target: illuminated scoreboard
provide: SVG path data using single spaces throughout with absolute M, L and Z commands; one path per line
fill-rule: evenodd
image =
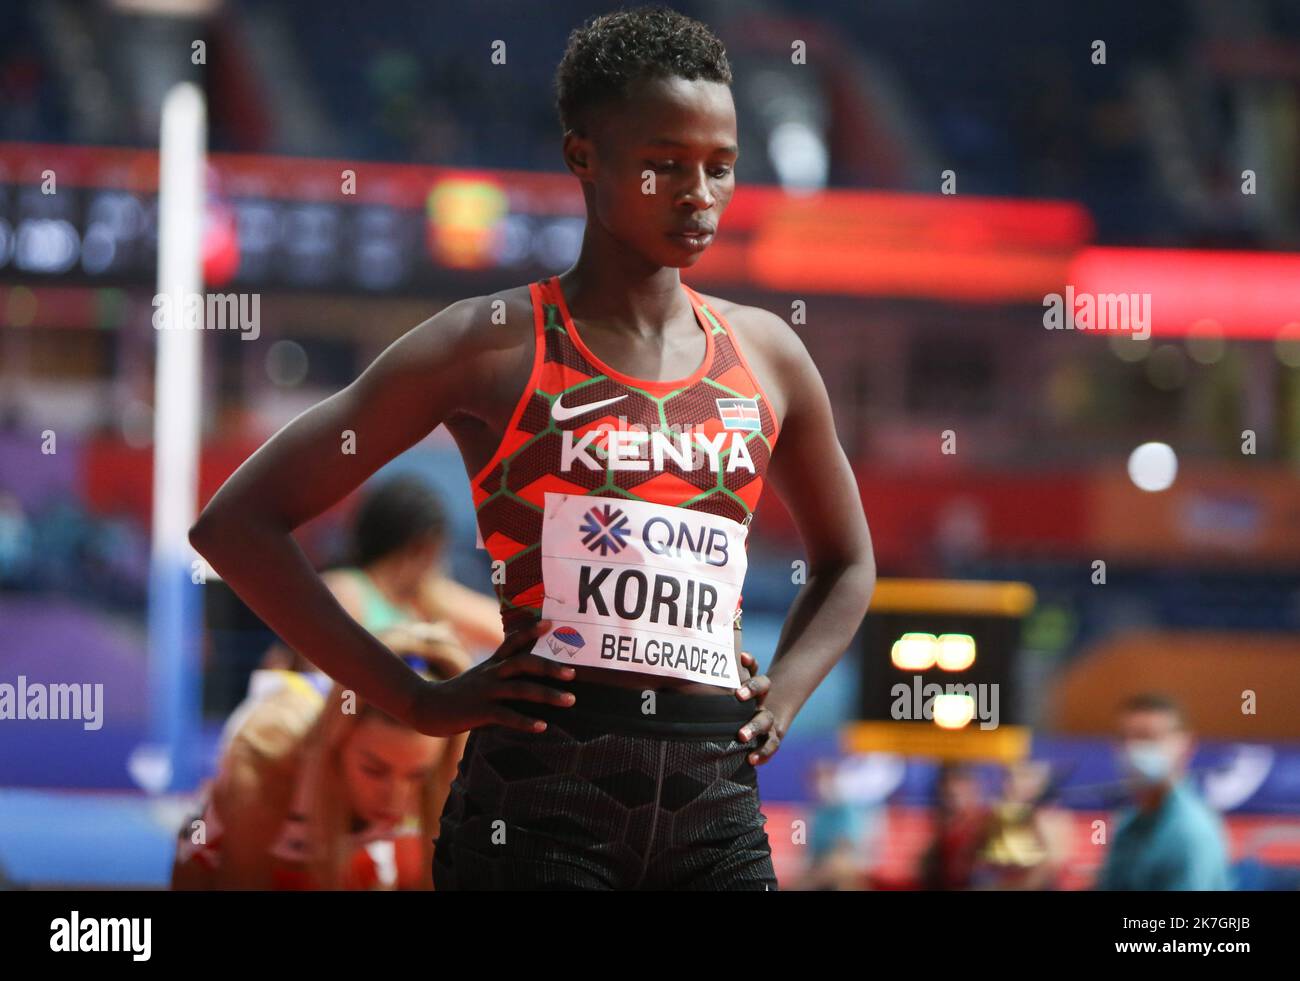
M 442 288 L 472 293 L 466 274 L 528 276 L 568 264 L 579 251 L 584 224 L 580 186 L 566 174 L 537 174 L 213 153 L 207 157 L 204 281 L 208 287 L 268 288 L 423 295 Z M 138 149 L 0 143 L 0 280 L 84 286 L 151 286 L 156 275 L 158 228 L 158 165 L 156 152 Z
M 880 751 L 952 759 L 990 759 L 1006 761 L 1023 757 L 1028 752 L 1029 730 L 1024 726 L 1016 668 L 1021 623 L 1036 602 L 1032 588 L 1024 583 L 885 579 L 878 583 L 863 629 L 861 677 L 857 720 L 844 728 L 842 735 L 846 752 Z
M 586 220 L 581 185 L 563 170 L 542 173 L 211 152 L 207 157 L 204 275 L 208 287 L 425 295 L 442 290 L 459 296 L 500 288 L 501 278 L 538 277 L 571 263 L 580 250 Z M 1060 201 L 941 200 L 936 196 L 844 189 L 794 197 L 781 187 L 742 188 L 728 217 L 726 243 L 714 246 L 694 272 L 711 283 L 787 291 L 1041 303 L 1043 295 L 1067 279 L 1068 263 L 1092 239 L 1091 221 L 1084 207 Z M 28 143 L 0 143 L 0 278 L 83 286 L 151 286 L 156 273 L 158 160 L 156 150 Z

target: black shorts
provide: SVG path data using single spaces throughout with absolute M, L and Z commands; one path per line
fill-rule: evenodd
M 653 707 L 648 692 L 596 684 L 546 681 L 577 695 L 573 708 L 510 702 L 510 707 L 549 724 L 542 734 L 491 726 L 472 731 L 442 815 L 432 872 L 436 890 L 526 889 L 777 890 L 754 766 L 746 760 L 759 741 L 738 742 L 737 730 L 753 716 L 753 702 L 740 702 L 730 690 L 716 696 L 654 691 Z

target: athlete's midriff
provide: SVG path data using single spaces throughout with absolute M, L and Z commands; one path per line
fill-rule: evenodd
M 687 680 L 661 677 L 634 672 L 579 665 L 574 667 L 576 681 L 643 690 L 671 691 L 717 697 L 726 695 L 725 690 L 716 686 Z M 749 679 L 751 673 L 741 664 L 739 668 L 739 679 L 741 683 Z M 741 632 L 738 628 L 735 632 L 735 651 L 741 651 Z
M 554 626 L 533 651 L 574 667 L 577 680 L 613 686 L 720 696 L 751 675 L 740 663 L 739 595 L 745 569 L 746 535 L 778 429 L 776 419 L 729 326 L 699 295 L 684 287 L 706 341 L 704 357 L 689 376 L 657 382 L 617 371 L 587 346 L 569 314 L 557 277 L 532 285 L 534 348 L 533 370 L 491 457 L 471 480 L 482 543 L 490 553 L 507 633 L 545 616 Z M 488 433 L 456 433 L 463 447 Z

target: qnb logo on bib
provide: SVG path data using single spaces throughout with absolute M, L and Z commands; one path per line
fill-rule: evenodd
M 583 543 L 591 551 L 598 551 L 602 556 L 621 551 L 626 543 L 629 526 L 629 522 L 621 510 L 608 505 L 591 508 L 584 517 L 579 529 Z
M 536 643 L 532 652 L 552 660 L 680 678 L 727 688 L 739 685 L 732 624 L 746 570 L 745 525 L 717 515 L 654 503 L 596 496 L 546 493 L 541 549 L 544 596 L 542 615 L 553 622 L 553 629 Z

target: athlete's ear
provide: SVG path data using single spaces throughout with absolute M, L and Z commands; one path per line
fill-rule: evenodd
M 594 145 L 590 138 L 580 134 L 573 130 L 567 130 L 564 136 L 563 143 L 563 154 L 566 166 L 578 179 L 590 179 L 593 175 L 594 151 Z

